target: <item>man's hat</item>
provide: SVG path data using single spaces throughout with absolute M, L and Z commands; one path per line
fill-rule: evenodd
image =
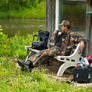
M 63 25 L 66 26 L 71 26 L 69 21 L 65 20 L 64 20 L 60 23 L 62 24 L 58 24 L 61 26 Z

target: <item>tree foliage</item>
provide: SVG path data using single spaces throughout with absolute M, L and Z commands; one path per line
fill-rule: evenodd
M 14 10 L 19 9 L 20 9 L 23 8 L 21 9 L 26 8 L 30 8 L 38 6 L 36 5 L 38 4 L 45 1 L 46 0 L 0 0 L 0 9 L 9 9 L 9 10 L 13 9 L 11 10 L 16 9 Z

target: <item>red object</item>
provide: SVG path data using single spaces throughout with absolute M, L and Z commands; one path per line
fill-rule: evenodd
M 77 64 L 77 68 L 79 68 L 79 64 Z
M 89 63 L 90 58 L 92 58 L 92 56 L 88 56 L 86 57 Z

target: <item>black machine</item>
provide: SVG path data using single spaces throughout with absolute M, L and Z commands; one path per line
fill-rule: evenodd
M 49 36 L 49 32 L 48 31 L 44 31 L 40 30 L 39 32 L 38 30 L 38 35 L 34 35 L 33 38 L 32 47 L 33 49 L 42 50 L 47 49 L 47 45 Z M 36 36 L 36 40 L 35 38 Z

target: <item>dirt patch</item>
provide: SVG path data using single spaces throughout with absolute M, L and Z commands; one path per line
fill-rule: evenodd
M 49 66 L 47 62 L 40 62 L 34 69 L 37 67 L 37 68 L 41 70 L 45 69 L 46 71 L 46 75 L 47 75 L 57 80 L 58 81 L 71 81 L 73 78 L 73 68 L 70 68 L 65 71 L 62 77 L 57 77 L 56 75 L 59 68 L 62 63 L 63 62 L 59 62 L 56 60 L 51 59 L 49 62 Z M 13 59 L 9 60 L 7 58 L 7 61 L 11 61 L 17 66 L 15 67 L 19 67 L 19 65 L 17 63 L 17 59 Z
M 57 77 L 56 75 L 59 68 L 62 63 L 63 62 L 59 62 L 55 60 L 53 61 L 54 60 L 50 61 L 49 65 L 48 66 L 47 62 L 41 63 L 36 67 L 39 68 L 41 70 L 45 69 L 46 71 L 46 76 L 50 77 L 51 78 L 57 80 L 55 81 L 64 82 L 68 82 L 66 83 L 70 84 L 70 87 L 79 87 L 80 86 L 85 87 L 92 86 L 92 83 L 77 83 L 72 81 L 73 77 L 73 67 L 67 69 L 64 73 L 62 77 Z M 18 60 L 14 59 L 9 60 L 15 63 L 13 64 L 16 64 L 17 67 L 19 67 L 17 63 L 17 61 Z M 35 66 L 34 70 L 36 68 Z
M 62 77 L 58 77 L 56 76 L 59 68 L 62 63 L 63 62 L 60 62 L 56 60 L 53 60 L 53 59 L 49 62 L 49 66 L 46 62 L 44 63 L 39 64 L 39 66 L 38 66 L 40 70 L 42 69 L 46 69 L 46 74 L 51 77 L 57 80 L 58 81 L 63 81 L 61 82 L 66 81 L 64 82 L 68 81 L 72 81 L 73 77 L 73 67 L 67 69 L 64 73 Z

